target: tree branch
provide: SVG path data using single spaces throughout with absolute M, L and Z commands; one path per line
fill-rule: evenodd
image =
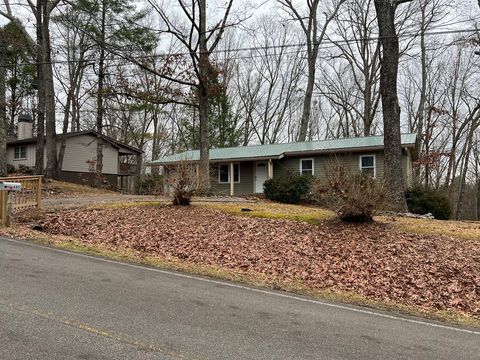
M 395 4 L 393 5 L 396 7 L 397 7 L 402 4 L 405 3 L 411 2 L 413 0 L 396 0 Z

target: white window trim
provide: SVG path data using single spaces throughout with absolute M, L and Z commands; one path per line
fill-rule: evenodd
M 312 161 L 312 167 L 311 171 L 312 171 L 311 175 L 314 176 L 315 172 L 314 158 L 301 158 L 299 162 L 299 165 L 300 175 L 304 175 L 303 174 L 302 162 L 308 160 Z
M 362 158 L 367 157 L 373 157 L 373 175 L 374 173 L 373 178 L 376 178 L 376 156 L 375 154 L 372 154 L 368 155 L 360 155 L 359 158 L 359 166 L 360 172 L 362 172 L 364 168 L 367 169 L 371 169 L 372 167 L 362 167 Z
M 26 145 L 18 145 L 14 146 L 14 159 L 12 160 L 17 161 L 27 160 L 27 156 L 24 157 L 15 157 L 16 153 L 16 148 L 19 147 L 19 148 L 24 147 L 25 149 L 25 154 L 27 155 L 27 150 L 28 150 Z M 20 150 L 20 154 L 21 156 L 21 152 Z
M 230 176 L 231 176 L 230 171 L 230 163 L 222 163 L 218 165 L 218 183 L 221 184 L 229 184 L 231 179 Z M 228 166 L 228 181 L 225 182 L 220 180 L 220 169 L 222 165 L 224 165 Z M 233 182 L 237 184 L 240 183 L 241 178 L 240 171 L 240 163 L 234 163 L 234 167 L 236 165 L 238 165 L 238 181 L 235 181 Z

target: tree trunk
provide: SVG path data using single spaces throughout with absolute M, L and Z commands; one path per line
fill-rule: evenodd
M 364 110 L 364 124 L 363 135 L 366 136 L 370 136 L 371 132 L 371 128 L 373 121 L 374 117 L 374 113 L 372 111 L 373 106 L 372 101 L 372 87 L 371 82 L 367 81 L 367 77 L 365 75 L 366 83 L 365 87 Z
M 105 73 L 104 65 L 105 57 L 104 42 L 105 44 L 106 10 L 105 0 L 102 3 L 102 14 L 100 48 L 98 83 L 97 94 L 97 116 L 96 120 L 97 136 L 96 161 L 96 176 L 95 178 L 96 186 L 99 187 L 103 184 L 102 178 L 103 168 L 103 116 L 104 112 L 103 103 L 103 97 Z
M 305 141 L 307 138 L 307 134 L 310 126 L 311 108 L 315 78 L 316 66 L 316 62 L 318 55 L 319 47 L 323 40 L 330 22 L 334 19 L 338 12 L 340 7 L 346 0 L 337 0 L 330 3 L 334 8 L 330 7 L 331 12 L 327 11 L 328 6 L 324 7 L 326 11 L 321 12 L 325 16 L 323 25 L 319 28 L 318 19 L 318 8 L 321 2 L 320 0 L 311 0 L 307 1 L 308 15 L 303 17 L 299 8 L 303 6 L 300 1 L 298 5 L 289 0 L 280 0 L 278 1 L 289 10 L 295 20 L 298 21 L 305 35 L 307 46 L 308 72 L 307 87 L 305 93 L 305 97 L 303 105 L 303 110 L 299 133 L 297 137 L 297 141 Z
M 65 151 L 66 145 L 66 135 L 68 131 L 69 119 L 70 109 L 72 101 L 73 96 L 72 92 L 74 91 L 71 87 L 68 93 L 64 113 L 64 118 L 63 122 L 62 135 L 60 142 L 60 147 L 58 155 L 57 168 L 57 174 L 59 174 L 62 170 Z
M 463 210 L 463 204 L 465 199 L 465 195 L 466 175 L 468 170 L 468 166 L 472 143 L 470 138 L 467 145 L 467 149 L 465 151 L 464 160 L 462 164 L 460 175 L 458 192 L 458 196 L 456 205 L 454 205 L 454 219 L 459 220 L 461 216 Z
M 477 136 L 474 151 L 474 155 L 475 159 L 474 163 L 475 175 L 475 220 L 479 221 L 480 219 L 480 142 L 478 137 Z
M 303 110 L 298 141 L 302 142 L 307 140 L 307 133 L 310 122 L 311 110 L 311 105 L 312 101 L 315 78 L 316 68 L 316 63 L 317 51 L 314 50 L 313 53 L 308 55 L 308 77 L 303 108 Z M 317 45 L 311 44 L 315 47 Z
M 465 194 L 466 178 L 468 170 L 469 165 L 469 161 L 470 155 L 472 151 L 473 141 L 474 135 L 480 123 L 480 116 L 474 117 L 475 112 L 470 118 L 471 125 L 466 139 L 467 145 L 465 151 L 463 163 L 461 169 L 459 183 L 459 187 L 457 204 L 454 208 L 454 219 L 458 221 L 460 217 L 463 210 L 463 205 L 465 198 Z
M 456 161 L 456 149 L 457 151 L 456 142 L 457 144 L 456 137 L 457 139 L 456 132 L 456 113 L 455 111 L 452 115 L 453 120 L 452 139 L 452 143 L 448 162 L 447 173 L 445 180 L 445 187 L 448 188 L 448 191 L 451 198 L 452 192 L 452 183 L 455 176 L 453 172 L 454 164 Z
M 423 137 L 424 119 L 426 99 L 427 75 L 427 65 L 425 37 L 425 14 L 427 2 L 422 4 L 422 22 L 420 36 L 421 64 L 421 84 L 419 105 L 417 113 L 417 136 L 414 150 L 412 154 L 412 160 L 415 161 L 419 159 L 421 152 L 423 144 Z M 417 166 L 414 173 L 416 182 L 420 182 L 420 166 Z M 426 166 L 425 172 L 429 171 Z M 428 179 L 428 174 L 426 174 L 426 179 Z
M 480 161 L 477 161 L 476 174 L 476 220 L 479 221 L 480 221 L 480 169 L 479 171 L 480 165 Z
M 375 0 L 375 5 L 380 36 L 383 50 L 381 63 L 380 82 L 380 88 L 382 101 L 384 132 L 384 149 L 385 154 L 384 165 L 385 178 L 392 200 L 392 207 L 397 211 L 406 211 L 407 207 L 405 198 L 402 157 L 400 125 L 400 110 L 397 93 L 397 82 L 399 58 L 399 43 L 397 34 L 395 28 L 395 16 L 396 4 L 388 0 Z
M 13 82 L 10 86 L 11 100 L 10 113 L 10 117 L 7 129 L 7 137 L 10 136 L 14 137 L 15 133 L 15 121 L 17 106 L 17 86 L 16 82 Z M 15 79 L 17 76 L 17 68 L 19 60 L 17 56 L 16 55 L 15 60 L 16 64 L 13 67 L 12 71 L 12 75 Z
M 55 105 L 53 71 L 51 60 L 51 46 L 49 29 L 50 13 L 48 1 L 44 0 L 42 3 L 42 27 L 42 58 L 44 67 L 43 80 L 45 84 L 45 108 L 46 130 L 46 153 L 47 157 L 46 172 L 46 176 L 50 178 L 57 178 L 57 158 L 56 135 Z
M 6 44 L 0 41 L 0 176 L 7 176 L 7 120 L 6 97 L 6 75 L 5 58 L 5 54 Z M 0 35 L 2 35 L 1 30 L 0 31 Z
M 200 50 L 198 67 L 199 75 L 199 89 L 198 93 L 200 130 L 200 154 L 199 175 L 205 189 L 210 189 L 209 155 L 209 150 L 210 146 L 209 139 L 209 86 L 208 82 L 209 56 L 207 47 L 206 20 L 206 0 L 199 0 L 199 52 Z
M 42 48 L 43 46 L 43 37 L 42 24 L 43 20 L 42 11 L 43 11 L 42 0 L 37 0 L 36 13 L 36 34 L 37 40 L 36 53 L 37 67 L 36 65 L 37 79 L 37 98 L 38 96 L 37 105 L 37 138 L 36 149 L 35 172 L 38 175 L 44 174 L 44 165 L 45 127 L 45 91 L 44 72 Z

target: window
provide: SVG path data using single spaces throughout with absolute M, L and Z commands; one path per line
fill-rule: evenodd
M 229 181 L 229 164 L 219 165 L 219 183 L 228 183 Z
M 300 174 L 303 175 L 314 175 L 314 160 L 312 159 L 300 159 Z
M 219 183 L 230 183 L 230 164 L 220 164 L 218 168 L 218 178 Z M 240 175 L 239 164 L 237 163 L 238 164 L 233 164 L 234 172 L 234 182 L 236 183 L 240 183 Z
M 365 156 L 360 156 L 360 170 L 362 173 L 366 173 L 373 177 L 377 176 L 376 175 L 375 160 L 375 155 L 363 155 Z
M 18 159 L 16 160 L 22 159 L 26 159 L 27 157 L 27 149 L 25 145 L 21 145 L 19 146 L 15 146 L 14 151 L 14 159 Z

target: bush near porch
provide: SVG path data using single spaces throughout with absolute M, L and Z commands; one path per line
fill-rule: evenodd
M 289 204 L 298 204 L 303 200 L 307 200 L 310 188 L 310 183 L 314 177 L 311 176 L 295 174 L 289 174 L 288 176 L 277 178 L 273 178 L 266 180 L 263 186 L 264 188 L 264 194 L 267 199 Z

